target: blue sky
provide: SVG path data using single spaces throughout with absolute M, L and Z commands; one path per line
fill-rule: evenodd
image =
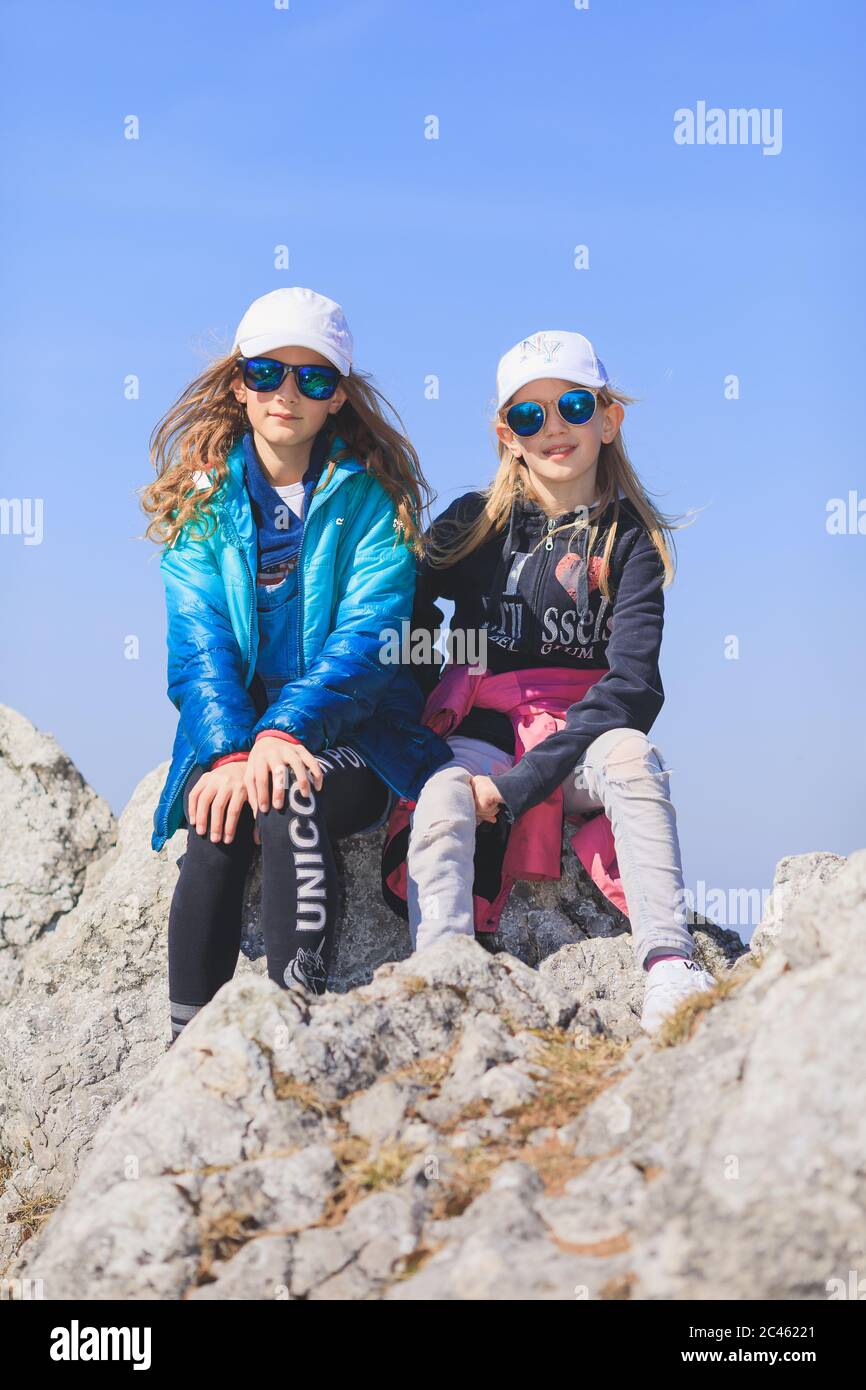
M 0 496 L 43 499 L 42 542 L 0 534 L 4 602 L 1 699 L 53 734 L 119 814 L 139 778 L 169 754 L 177 717 L 165 694 L 164 606 L 156 546 L 143 540 L 136 491 L 150 479 L 149 431 L 214 349 L 226 349 L 250 300 L 279 285 L 307 284 L 343 303 L 355 336 L 357 360 L 401 412 L 441 502 L 488 480 L 495 464 L 487 419 L 497 358 L 518 338 L 543 328 L 574 328 L 592 338 L 617 384 L 640 400 L 627 412 L 624 435 L 642 481 L 663 511 L 699 513 L 677 538 L 678 576 L 668 595 L 662 673 L 668 701 L 653 731 L 670 768 L 689 888 L 766 891 L 779 857 L 821 849 L 845 855 L 866 844 L 866 736 L 863 719 L 866 534 L 828 535 L 826 503 L 853 490 L 866 507 L 863 449 L 863 8 L 852 3 L 611 4 L 550 0 L 420 4 L 383 0 L 292 0 L 287 11 L 266 0 L 131 4 L 6 1 L 3 166 L 3 369 L 8 388 Z M 782 148 L 675 144 L 673 112 L 698 105 L 782 109 Z M 274 246 L 289 246 L 289 270 L 274 269 Z M 574 246 L 589 247 L 589 269 L 574 269 Z M 440 377 L 440 399 L 424 398 L 427 375 Z M 140 399 L 124 398 L 127 376 L 139 377 Z M 123 138 L 128 115 L 139 119 L 140 139 Z M 423 138 L 427 116 L 439 118 L 439 139 Z M 728 375 L 739 377 L 739 400 L 724 398 Z M 739 638 L 739 659 L 724 657 L 729 635 Z

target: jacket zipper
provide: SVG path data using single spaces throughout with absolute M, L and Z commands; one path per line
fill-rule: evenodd
M 226 522 L 242 557 L 245 586 L 247 592 L 249 616 L 248 623 L 248 642 L 246 658 L 246 683 L 248 688 L 252 675 L 251 666 L 253 639 L 253 626 L 255 610 L 253 583 L 253 578 L 250 572 L 245 550 L 240 541 L 237 531 L 231 518 L 224 514 Z
M 298 676 L 303 675 L 304 669 L 303 646 L 303 605 L 304 601 L 303 588 L 303 560 L 304 540 L 308 530 L 309 517 L 313 509 L 312 501 L 310 510 L 304 522 L 298 554 L 297 567 L 297 618 L 296 623 Z
M 539 610 L 539 601 L 543 582 L 546 577 L 550 553 L 554 548 L 554 542 L 550 533 L 555 527 L 556 523 L 555 519 L 548 518 L 546 528 L 547 534 L 544 545 L 542 556 L 537 571 L 530 612 L 535 617 L 536 637 L 540 646 L 540 636 L 543 630 L 543 623 Z
M 313 495 L 305 518 L 298 555 L 297 570 L 298 579 L 297 600 L 298 607 L 297 614 L 297 648 L 298 676 L 304 675 L 305 665 L 303 651 L 303 606 L 304 602 L 303 581 L 303 564 L 304 546 L 308 533 L 310 520 L 316 509 L 324 499 L 324 493 Z M 345 474 L 338 479 L 329 497 L 332 497 L 345 482 L 350 474 Z M 342 517 L 337 519 L 336 524 L 342 524 Z

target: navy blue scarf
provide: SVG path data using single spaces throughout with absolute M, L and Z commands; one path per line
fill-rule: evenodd
M 305 523 L 287 505 L 269 481 L 259 460 L 253 441 L 252 431 L 247 431 L 243 437 L 244 477 L 258 534 L 259 571 L 267 571 L 296 556 L 300 548 Z M 304 487 L 303 517 L 306 518 L 311 495 L 320 477 L 329 452 L 330 434 L 325 426 L 316 436 L 312 445 L 308 467 L 301 481 Z M 288 525 L 277 526 L 277 516 L 283 523 L 287 515 Z

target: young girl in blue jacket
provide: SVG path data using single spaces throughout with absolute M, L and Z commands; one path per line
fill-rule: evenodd
M 663 625 L 664 587 L 672 577 L 667 521 L 653 508 L 629 460 L 619 431 L 629 397 L 614 390 L 592 344 L 579 333 L 540 332 L 516 344 L 498 363 L 495 423 L 500 465 L 489 489 L 460 496 L 434 523 L 419 573 L 412 634 L 436 632 L 443 618 L 436 599 L 454 602 L 451 635 L 486 637 L 486 654 L 476 675 L 447 666 L 436 691 L 436 666 L 410 668 L 431 700 L 427 715 L 447 736 L 453 759 L 431 776 L 411 813 L 395 807 L 383 863 L 386 895 L 397 911 L 404 896 L 413 942 L 419 950 L 448 935 L 493 929 L 513 878 L 558 876 L 560 834 L 549 834 L 550 817 L 523 819 L 549 802 L 561 817 L 608 817 L 609 829 L 594 836 L 597 846 L 615 840 L 618 888 L 627 904 L 637 964 L 646 972 L 642 1026 L 651 1033 L 687 995 L 712 988 L 715 980 L 693 960 L 693 942 L 685 923 L 685 896 L 675 814 L 662 752 L 648 735 L 665 699 L 658 664 Z M 553 855 L 552 873 L 533 868 Z M 407 864 L 401 890 L 397 870 L 402 856 Z
M 158 479 L 143 492 L 142 505 L 152 516 L 146 534 L 163 542 L 161 565 L 167 601 L 168 693 L 180 714 L 171 763 L 154 817 L 153 850 L 184 825 L 189 833 L 170 910 L 168 942 L 172 1038 L 234 973 L 241 941 L 243 886 L 256 842 L 262 847 L 261 920 L 270 979 L 321 993 L 326 987 L 339 896 L 331 841 L 381 824 L 394 797 L 415 797 L 429 774 L 450 756 L 446 745 L 418 722 L 422 696 L 407 674 L 380 661 L 383 629 L 397 628 L 411 616 L 422 507 L 427 489 L 413 447 L 385 417 L 382 399 L 369 379 L 352 368 L 352 337 L 339 304 L 306 288 L 290 288 L 263 295 L 243 315 L 232 349 L 193 381 L 155 430 L 150 444 Z

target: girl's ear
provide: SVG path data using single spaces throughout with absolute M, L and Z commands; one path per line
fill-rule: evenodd
M 622 424 L 624 417 L 624 409 L 621 403 L 615 401 L 605 408 L 605 416 L 602 434 L 602 443 L 611 443 L 615 438 Z
M 344 388 L 338 386 L 335 391 L 329 403 L 328 414 L 335 414 L 340 409 L 347 399 L 347 393 Z
M 495 426 L 495 431 L 500 442 L 510 449 L 515 458 L 522 459 L 522 451 L 516 441 L 516 438 L 507 424 L 498 421 Z

